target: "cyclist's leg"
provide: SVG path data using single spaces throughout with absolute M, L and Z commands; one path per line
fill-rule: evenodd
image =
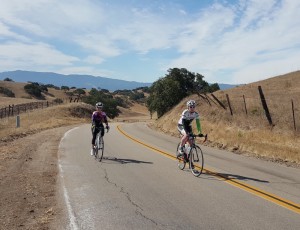
M 179 147 L 180 143 L 178 143 L 177 147 L 176 156 L 177 154 L 178 164 L 179 169 L 183 170 L 185 168 L 186 162 L 183 158 L 181 153 L 180 155 L 178 151 L 179 151 Z
M 184 152 L 183 147 L 186 141 L 187 136 L 184 129 L 182 125 L 178 125 L 177 128 L 180 133 L 182 137 L 178 148 L 177 156 L 181 156 Z
M 192 128 L 192 126 L 190 125 L 186 128 L 187 130 L 186 129 L 187 133 L 187 136 L 186 141 L 189 145 L 192 149 L 192 143 L 189 137 L 189 135 L 193 133 Z M 189 155 L 187 155 L 187 159 L 189 159 Z M 189 154 L 189 152 L 186 153 Z
M 99 127 L 100 128 L 101 136 L 102 138 L 104 135 L 104 125 L 101 123 Z
M 92 130 L 92 142 L 91 155 L 95 154 L 94 153 L 95 146 L 95 142 L 97 134 L 97 129 L 95 126 Z

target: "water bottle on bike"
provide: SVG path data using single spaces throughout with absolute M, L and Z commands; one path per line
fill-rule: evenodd
M 187 141 L 184 146 L 184 152 L 186 155 L 186 159 L 190 158 L 189 157 L 190 150 L 191 148 L 189 143 Z

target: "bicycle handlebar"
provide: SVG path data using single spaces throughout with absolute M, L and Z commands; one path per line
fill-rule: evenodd
M 199 137 L 204 137 L 204 139 L 203 143 L 206 142 L 208 135 L 207 134 L 203 135 L 205 134 L 199 134 L 197 135 L 192 133 L 187 136 L 194 138 Z

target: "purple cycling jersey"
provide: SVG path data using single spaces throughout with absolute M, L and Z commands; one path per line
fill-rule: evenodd
M 107 117 L 105 112 L 101 111 L 94 111 L 92 115 L 92 122 L 97 126 L 103 123 L 107 124 Z

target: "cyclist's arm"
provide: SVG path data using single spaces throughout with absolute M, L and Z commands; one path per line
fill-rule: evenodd
M 200 119 L 198 116 L 196 119 L 196 123 L 198 134 L 201 134 L 202 133 L 201 122 L 200 124 Z
M 108 122 L 106 114 L 105 113 L 103 121 L 106 125 L 106 128 L 108 131 L 109 127 Z
M 92 126 L 96 125 L 95 124 L 95 112 L 93 112 L 91 119 Z

